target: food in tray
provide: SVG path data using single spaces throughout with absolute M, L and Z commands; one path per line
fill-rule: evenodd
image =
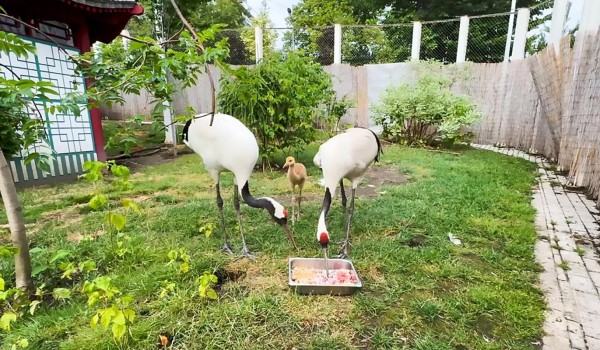
M 353 270 L 347 269 L 330 269 L 328 277 L 325 269 L 298 267 L 292 268 L 292 280 L 299 284 L 330 285 L 343 286 L 341 285 L 350 286 L 355 285 L 359 283 L 358 276 Z

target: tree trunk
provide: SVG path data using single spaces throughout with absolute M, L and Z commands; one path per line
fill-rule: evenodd
M 34 285 L 31 273 L 32 272 L 28 241 L 26 234 L 22 209 L 17 193 L 9 166 L 2 150 L 0 148 L 0 194 L 4 203 L 11 233 L 11 239 L 15 247 L 19 249 L 18 253 L 15 256 L 15 265 L 16 287 L 28 292 L 34 292 Z

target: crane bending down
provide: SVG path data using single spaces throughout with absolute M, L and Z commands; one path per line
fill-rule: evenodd
M 350 228 L 354 210 L 355 191 L 364 174 L 372 162 L 379 161 L 379 155 L 383 153 L 381 143 L 375 133 L 368 129 L 355 127 L 333 137 L 321 145 L 313 160 L 316 166 L 322 169 L 326 189 L 324 197 L 322 211 L 319 218 L 317 230 L 317 239 L 327 259 L 327 251 L 330 238 L 326 225 L 326 217 L 338 183 L 341 187 L 342 205 L 346 209 L 346 198 L 343 183 L 344 177 L 352 182 L 352 190 L 350 204 L 347 210 L 345 225 L 345 239 L 339 253 L 340 258 L 346 259 L 348 255 Z
M 279 203 L 271 197 L 254 198 L 250 193 L 249 180 L 259 156 L 259 149 L 255 136 L 241 121 L 227 114 L 214 114 L 213 126 L 209 126 L 211 118 L 197 116 L 186 123 L 183 130 L 183 142 L 202 158 L 205 167 L 216 184 L 216 199 L 221 221 L 221 230 L 224 240 L 222 249 L 225 253 L 232 254 L 227 237 L 223 212 L 223 200 L 220 193 L 219 180 L 220 173 L 226 171 L 232 172 L 235 178 L 234 193 L 234 204 L 239 223 L 240 232 L 243 246 L 241 254 L 251 259 L 255 259 L 246 244 L 243 231 L 239 197 L 241 195 L 245 203 L 252 207 L 265 209 L 269 213 L 273 220 L 283 228 L 292 246 L 297 249 L 293 234 L 287 223 L 287 210 Z

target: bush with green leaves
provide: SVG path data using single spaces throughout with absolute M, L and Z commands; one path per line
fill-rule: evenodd
M 227 77 L 222 80 L 218 100 L 220 110 L 241 120 L 257 135 L 264 166 L 276 151 L 283 149 L 297 150 L 314 140 L 317 134 L 315 124 L 324 115 L 318 111 L 329 103 L 333 94 L 331 79 L 321 66 L 309 58 L 293 53 L 285 56 L 279 53 L 275 53 L 253 68 L 242 67 L 234 71 L 231 77 Z
M 465 128 L 471 125 L 480 119 L 480 114 L 471 100 L 464 96 L 457 95 L 450 90 L 453 83 L 452 77 L 457 75 L 445 68 L 440 63 L 432 62 L 425 62 L 414 66 L 418 77 L 416 85 L 405 84 L 389 87 L 382 95 L 381 102 L 373 107 L 374 117 L 375 122 L 382 126 L 384 136 L 396 141 L 402 140 L 410 144 L 416 144 L 431 143 L 438 135 L 444 142 L 465 142 L 471 133 L 464 132 Z

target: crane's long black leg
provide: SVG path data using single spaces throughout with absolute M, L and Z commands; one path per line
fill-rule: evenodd
M 350 245 L 349 240 L 351 224 L 354 211 L 354 205 L 355 193 L 356 189 L 352 187 L 352 191 L 350 205 L 348 209 L 348 214 L 346 219 L 346 223 L 345 227 L 346 231 L 346 235 L 344 243 L 343 243 L 339 254 L 339 258 L 344 259 L 348 259 L 348 249 Z
M 347 203 L 347 199 L 344 188 L 343 179 L 341 179 L 340 182 L 340 190 L 342 205 L 343 208 L 345 212 L 346 211 Z
M 240 232 L 241 237 L 243 246 L 241 252 L 242 256 L 246 256 L 247 257 L 251 260 L 255 260 L 255 256 L 251 253 L 247 247 L 243 231 L 242 218 L 241 214 L 240 205 L 238 186 L 236 184 L 234 187 L 234 204 L 236 212 L 238 217 Z
M 221 221 L 221 232 L 224 240 L 224 244 L 222 248 L 221 247 L 221 251 L 229 255 L 233 255 L 233 253 L 229 246 L 226 232 L 224 216 L 223 209 L 223 200 L 220 193 L 220 189 L 219 182 L 217 182 L 216 185 L 216 200 L 219 210 L 220 217 Z

